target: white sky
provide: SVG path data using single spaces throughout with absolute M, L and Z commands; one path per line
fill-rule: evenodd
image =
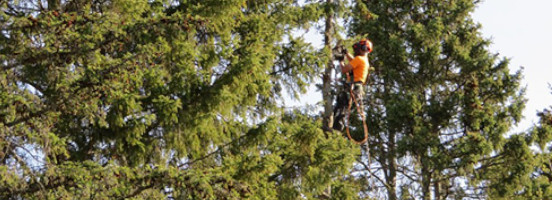
M 524 66 L 522 86 L 527 86 L 526 98 L 529 100 L 523 113 L 524 117 L 521 122 L 511 133 L 522 132 L 538 122 L 536 115 L 537 111 L 541 111 L 545 108 L 552 106 L 552 91 L 549 87 L 549 83 L 552 84 L 552 65 L 547 61 L 551 56 L 552 44 L 552 0 L 483 0 L 472 15 L 473 20 L 482 24 L 481 32 L 485 38 L 490 38 L 493 42 L 489 49 L 494 53 L 499 53 L 500 57 L 504 57 L 511 58 L 510 67 L 512 73 L 519 69 L 520 67 Z M 285 102 L 286 106 L 298 106 L 308 104 L 313 104 L 321 100 L 321 93 L 312 86 L 299 102 Z M 316 44 L 321 44 L 322 39 L 319 34 L 309 34 L 303 36 L 308 37 L 307 41 L 311 41 Z M 323 106 L 319 106 L 321 110 Z

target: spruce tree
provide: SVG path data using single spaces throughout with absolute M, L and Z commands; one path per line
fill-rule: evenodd
M 511 143 L 515 143 L 515 138 L 505 139 L 508 131 L 521 117 L 521 111 L 524 106 L 523 91 L 520 87 L 521 71 L 510 73 L 507 59 L 489 52 L 488 48 L 490 41 L 481 37 L 480 26 L 471 19 L 470 15 L 477 3 L 469 0 L 443 1 L 404 1 L 378 0 L 376 1 L 358 1 L 351 33 L 356 35 L 365 34 L 373 41 L 375 47 L 371 59 L 379 75 L 374 77 L 368 91 L 370 104 L 366 106 L 369 120 L 371 151 L 375 161 L 372 171 L 376 170 L 377 182 L 387 190 L 387 199 L 396 199 L 401 193 L 424 199 L 441 199 L 471 197 L 484 197 L 490 193 L 480 192 L 479 186 L 485 185 L 485 179 L 480 177 L 485 163 L 494 157 Z M 506 165 L 509 163 L 497 163 L 497 165 Z
M 480 180 L 486 180 L 487 182 L 483 188 L 488 194 L 489 199 L 548 199 L 552 198 L 552 188 L 551 184 L 552 179 L 551 156 L 551 150 L 550 146 L 552 139 L 552 115 L 550 108 L 536 113 L 539 118 L 539 122 L 527 131 L 513 135 L 506 141 L 503 148 L 496 153 L 497 155 L 490 158 L 482 164 L 481 169 L 478 171 Z M 507 163 L 506 165 L 501 163 Z
M 526 174 L 526 177 L 530 177 L 529 184 L 525 184 L 526 186 L 519 191 L 523 191 L 524 196 L 528 198 L 533 198 L 548 199 L 552 198 L 552 166 L 551 162 L 552 158 L 552 148 L 549 146 L 552 141 L 552 107 L 548 109 L 545 109 L 537 114 L 540 119 L 539 124 L 532 129 L 530 133 L 530 137 L 533 144 L 539 146 L 539 151 L 533 153 L 535 162 L 530 174 Z M 514 193 L 509 196 L 518 195 Z
M 303 92 L 318 71 L 321 61 L 317 51 L 301 39 L 293 36 L 292 31 L 305 26 L 320 17 L 321 13 L 316 4 L 299 5 L 293 1 L 200 0 L 184 1 L 139 1 L 131 0 L 101 1 L 21 0 L 0 2 L 0 67 L 0 176 L 0 198 L 5 199 L 124 199 L 160 199 L 170 197 L 176 199 L 279 199 L 320 198 L 327 187 L 331 186 L 334 198 L 347 199 L 356 197 L 357 191 L 348 174 L 355 155 L 353 146 L 340 136 L 323 134 L 321 119 L 301 112 L 283 113 L 276 103 L 282 91 Z

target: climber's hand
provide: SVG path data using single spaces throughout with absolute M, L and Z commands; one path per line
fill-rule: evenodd
M 345 55 L 349 53 L 348 52 L 347 48 L 343 47 L 341 53 Z

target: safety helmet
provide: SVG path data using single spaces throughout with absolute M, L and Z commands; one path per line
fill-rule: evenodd
M 369 51 L 367 52 L 371 53 L 373 49 L 372 46 L 372 42 L 370 40 L 366 39 L 363 39 L 353 45 L 353 49 L 356 51 Z

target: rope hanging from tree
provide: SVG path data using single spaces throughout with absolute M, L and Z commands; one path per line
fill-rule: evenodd
M 366 153 L 368 164 L 368 165 L 367 169 L 369 174 L 367 179 L 368 179 L 369 186 L 370 190 L 373 190 L 374 184 L 373 175 L 375 174 L 370 170 L 371 162 L 370 148 L 368 140 L 369 135 L 364 113 L 363 113 L 359 103 L 355 97 L 353 90 L 354 85 L 352 83 L 349 88 L 350 97 L 348 103 L 348 107 L 345 120 L 346 132 L 349 139 L 356 144 L 361 145 L 365 143 L 366 143 Z M 363 125 L 364 134 L 364 138 L 360 141 L 355 140 L 350 134 L 349 125 L 349 117 L 351 112 L 352 102 L 354 102 L 356 106 L 357 110 L 357 111 L 361 117 Z M 350 80 L 349 74 L 347 74 L 347 79 Z
M 346 131 L 348 138 L 355 143 L 359 145 L 363 144 L 363 143 L 367 142 L 369 134 L 368 133 L 368 128 L 365 121 L 365 117 L 361 109 L 360 105 L 355 97 L 353 90 L 354 85 L 352 83 L 350 88 L 349 86 L 350 99 L 349 97 L 349 99 L 348 106 L 345 123 Z M 349 118 L 351 111 L 352 104 L 353 100 L 356 106 L 357 110 L 357 111 L 361 117 L 363 125 L 364 135 L 364 136 L 363 140 L 359 141 L 355 140 L 350 134 L 349 125 Z M 349 81 L 349 74 L 347 74 L 347 78 Z

